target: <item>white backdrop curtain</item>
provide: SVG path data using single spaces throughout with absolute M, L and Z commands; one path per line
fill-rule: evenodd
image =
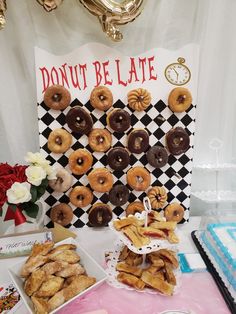
M 113 43 L 103 34 L 96 18 L 88 13 L 77 0 L 64 0 L 63 4 L 56 10 L 50 13 L 45 12 L 37 2 L 32 0 L 7 0 L 8 7 L 7 14 L 7 24 L 4 30 L 0 31 L 0 162 L 18 163 L 24 162 L 23 158 L 27 151 L 39 151 L 34 64 L 34 45 L 56 54 L 64 54 L 88 42 L 99 42 L 113 47 L 127 54 L 136 54 L 155 47 L 162 47 L 170 49 L 176 49 L 186 44 L 194 42 L 200 45 L 200 61 L 195 144 L 194 164 L 215 162 L 214 152 L 210 150 L 208 145 L 210 140 L 215 137 L 220 138 L 224 144 L 220 154 L 220 162 L 235 162 L 236 154 L 235 128 L 236 106 L 235 86 L 236 80 L 236 38 L 235 34 L 236 26 L 236 0 L 148 0 L 142 14 L 133 22 L 123 27 L 124 40 L 120 43 Z M 204 179 L 204 174 L 193 171 L 193 190 L 198 189 L 214 188 L 214 177 L 210 183 L 208 176 Z M 222 188 L 235 188 L 232 173 L 223 175 Z M 202 206 L 192 201 L 193 212 L 200 212 Z

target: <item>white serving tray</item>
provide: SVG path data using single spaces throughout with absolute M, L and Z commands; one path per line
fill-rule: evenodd
M 97 282 L 93 285 L 87 289 L 83 291 L 54 310 L 49 313 L 51 314 L 55 313 L 61 309 L 74 300 L 92 290 L 100 285 L 105 281 L 107 277 L 106 273 L 100 265 L 82 248 L 79 245 L 73 238 L 69 238 L 55 244 L 55 246 L 62 244 L 75 244 L 77 247 L 76 251 L 80 257 L 80 262 L 85 269 L 88 275 L 96 278 Z M 17 288 L 26 306 L 29 311 L 29 313 L 34 314 L 35 312 L 33 304 L 29 296 L 26 295 L 23 288 L 24 283 L 24 279 L 19 276 L 21 269 L 27 259 L 27 258 L 18 263 L 8 268 L 8 271 L 12 280 Z

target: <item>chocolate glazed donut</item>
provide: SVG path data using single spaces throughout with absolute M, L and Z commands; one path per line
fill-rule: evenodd
M 108 223 L 112 218 L 112 211 L 109 205 L 101 203 L 98 203 L 94 205 L 93 206 L 90 210 L 88 215 L 88 219 L 90 224 L 95 227 L 99 227 L 106 226 Z
M 89 133 L 91 130 L 93 126 L 93 122 L 92 118 L 88 112 L 86 110 L 79 106 L 76 106 L 69 110 L 69 111 L 66 116 L 66 122 L 71 130 L 76 133 L 85 134 Z
M 116 206 L 121 206 L 125 204 L 128 200 L 129 198 L 129 190 L 125 185 L 119 184 L 114 186 L 109 193 L 109 199 L 112 204 Z
M 108 159 L 107 161 L 109 166 L 114 170 L 122 170 L 126 168 L 129 164 L 130 163 L 130 159 L 128 151 L 124 148 L 120 147 L 115 147 L 117 148 L 112 148 L 108 153 Z
M 164 147 L 158 146 L 152 146 L 147 153 L 147 159 L 150 165 L 156 168 L 160 168 L 164 166 L 165 166 L 168 161 L 168 155 L 167 151 Z
M 116 132 L 122 133 L 123 132 L 129 129 L 131 124 L 131 120 L 130 116 L 128 112 L 122 109 L 114 109 L 108 114 L 107 119 L 107 124 Z
M 147 150 L 147 149 L 149 145 L 149 136 L 146 130 L 142 129 L 134 129 L 128 136 L 128 148 L 131 153 L 134 153 L 139 154 Z
M 172 129 L 166 134 L 166 141 L 169 152 L 174 155 L 179 155 L 185 152 L 189 149 L 190 141 L 189 136 L 185 130 L 181 127 L 177 127 Z

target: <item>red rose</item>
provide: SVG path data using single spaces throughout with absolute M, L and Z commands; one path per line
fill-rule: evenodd
M 0 211 L 2 207 L 7 200 L 7 198 L 5 188 L 2 184 L 0 181 Z
M 5 163 L 1 163 L 0 166 L 0 177 L 3 175 L 11 174 L 13 171 L 13 167 L 6 163 L 4 164 Z
M 0 179 L 1 185 L 6 192 L 10 187 L 11 187 L 13 183 L 18 182 L 20 182 L 16 176 L 14 175 L 16 174 L 9 174 L 7 175 L 1 176 Z
M 16 182 L 23 182 L 27 181 L 27 178 L 25 174 L 25 170 L 28 166 L 16 165 L 13 167 L 6 163 L 5 164 L 1 163 L 0 166 L 0 210 L 5 202 L 7 201 L 6 191 L 11 188 L 12 184 Z
M 13 169 L 13 174 L 15 174 L 15 176 L 16 176 L 18 180 L 16 181 L 20 182 L 24 182 L 27 181 L 27 178 L 25 174 L 25 169 L 29 166 L 15 165 Z

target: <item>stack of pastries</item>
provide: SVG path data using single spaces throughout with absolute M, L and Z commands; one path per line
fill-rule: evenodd
M 24 291 L 31 299 L 34 305 L 36 313 L 45 314 L 50 312 L 63 304 L 95 283 L 96 279 L 87 275 L 85 269 L 80 263 L 80 257 L 76 251 L 76 246 L 73 244 L 63 244 L 54 248 L 54 242 L 47 242 L 43 244 L 35 244 L 33 247 L 30 255 L 23 266 L 20 273 L 21 277 L 25 278 L 24 287 Z
M 179 264 L 175 254 L 173 251 L 166 249 L 161 249 L 157 251 L 147 254 L 146 259 L 147 264 L 146 268 L 142 268 L 141 266 L 143 258 L 142 255 L 137 254 L 131 251 L 125 246 L 121 252 L 119 258 L 119 260 L 116 266 L 116 269 L 118 273 L 117 280 L 122 283 L 130 286 L 138 290 L 142 290 L 145 288 L 150 288 L 155 290 L 165 295 L 172 295 L 174 291 L 174 287 L 176 286 L 176 277 L 174 271 L 178 268 Z
M 175 232 L 177 222 L 173 221 L 165 221 L 165 218 L 161 217 L 159 213 L 155 211 L 151 211 L 148 215 L 148 225 L 146 228 L 144 225 L 144 219 L 139 219 L 132 215 L 122 219 L 113 221 L 113 225 L 116 230 L 123 233 L 133 244 L 136 248 L 140 248 L 150 243 L 152 239 L 165 240 L 172 244 L 179 243 L 179 239 Z

